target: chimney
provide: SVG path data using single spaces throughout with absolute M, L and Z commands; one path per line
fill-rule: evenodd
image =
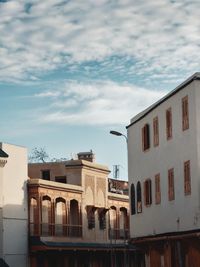
M 78 160 L 85 160 L 90 162 L 94 162 L 95 160 L 95 155 L 91 149 L 89 152 L 80 152 L 76 155 L 78 155 Z

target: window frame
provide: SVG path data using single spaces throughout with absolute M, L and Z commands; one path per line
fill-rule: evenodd
M 186 161 L 184 163 L 184 194 L 187 195 L 191 195 L 191 171 L 190 164 L 190 160 Z
M 142 128 L 142 150 L 144 151 L 148 151 L 150 148 L 150 126 L 147 122 Z
M 172 168 L 168 170 L 168 200 L 171 201 L 175 200 L 175 193 L 174 178 L 174 168 Z
M 131 191 L 130 189 L 131 193 L 130 195 L 131 205 L 131 215 L 137 214 L 136 213 L 136 208 L 135 204 L 136 200 L 135 202 L 136 197 L 135 192 L 135 187 L 133 183 L 131 185 Z
M 161 202 L 161 192 L 160 179 L 160 175 L 159 173 L 155 175 L 155 204 L 160 204 Z
M 147 207 L 151 205 L 152 203 L 152 183 L 150 178 L 149 178 L 145 180 L 144 185 L 144 201 L 146 207 L 147 205 Z
M 153 118 L 153 133 L 154 147 L 158 146 L 159 144 L 159 123 L 158 116 L 157 116 Z
M 167 140 L 173 139 L 172 138 L 172 109 L 171 107 L 167 109 L 166 112 L 166 134 Z
M 142 194 L 141 185 L 140 181 L 138 181 L 136 187 L 136 193 L 137 199 L 136 201 L 137 205 L 136 210 L 137 208 L 137 214 L 142 213 Z
M 42 169 L 41 172 L 41 179 L 43 180 L 50 181 L 51 179 L 51 173 L 50 169 Z M 43 174 L 47 173 L 46 174 L 48 173 L 48 179 L 44 178 L 46 176 Z
M 184 131 L 188 129 L 189 129 L 189 106 L 188 99 L 188 95 L 186 95 L 186 96 L 182 98 L 182 130 Z

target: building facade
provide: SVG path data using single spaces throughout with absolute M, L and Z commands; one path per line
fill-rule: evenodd
M 14 267 L 18 266 L 23 267 L 28 267 L 28 212 L 26 183 L 27 181 L 27 152 L 26 148 L 8 144 L 0 143 L 0 266 L 5 266 Z
M 127 127 L 128 135 L 128 154 L 129 176 L 130 202 L 130 230 L 131 242 L 140 247 L 144 254 L 143 265 L 153 267 L 176 266 L 195 267 L 200 266 L 200 243 L 199 239 L 200 231 L 200 152 L 200 73 L 196 73 L 159 101 L 133 118 Z
M 107 167 L 96 163 L 92 152 L 78 154 L 78 159 L 66 161 L 45 163 L 37 163 L 29 164 L 28 171 L 29 178 L 28 185 L 29 219 L 29 245 L 30 251 L 31 267 L 51 266 L 76 267 L 82 266 L 85 267 L 128 266 L 129 258 L 129 251 L 127 241 L 129 237 L 129 202 L 127 192 L 128 185 L 127 182 L 112 180 L 108 179 L 109 171 Z

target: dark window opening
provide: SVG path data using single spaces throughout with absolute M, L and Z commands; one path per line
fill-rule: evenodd
M 55 176 L 55 181 L 61 183 L 65 183 L 66 185 L 67 181 L 67 177 L 65 176 Z
M 45 180 L 50 180 L 50 170 L 42 170 L 42 179 Z
M 133 216 L 136 212 L 135 205 L 135 187 L 133 183 L 131 186 L 131 213 Z
M 150 148 L 150 129 L 149 124 L 145 124 L 143 128 L 142 129 L 142 145 L 143 151 L 144 151 Z
M 141 184 L 138 180 L 137 185 L 137 213 L 141 213 L 142 211 L 142 197 L 141 188 Z
M 107 212 L 103 211 L 99 213 L 99 229 L 102 230 L 106 229 L 106 213 Z
M 171 139 L 172 137 L 172 111 L 170 107 L 167 111 L 166 109 L 166 132 L 167 140 Z
M 152 204 L 152 191 L 151 187 L 152 188 L 151 184 L 151 180 L 149 179 L 145 181 L 144 184 L 144 193 L 145 201 L 145 205 L 148 206 Z

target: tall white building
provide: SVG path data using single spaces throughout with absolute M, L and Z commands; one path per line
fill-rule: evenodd
M 28 220 L 26 184 L 27 180 L 27 149 L 23 147 L 2 143 L 0 143 L 0 259 L 5 261 L 10 267 L 24 267 L 28 266 Z
M 197 242 L 198 248 L 195 256 L 191 256 L 194 251 L 194 247 L 190 243 L 178 242 L 180 235 L 189 238 L 188 236 L 196 238 L 200 227 L 200 73 L 196 73 L 163 98 L 133 118 L 127 127 L 128 135 L 128 155 L 129 177 L 131 214 L 130 219 L 130 233 L 132 240 L 138 244 L 146 244 L 147 248 L 151 243 L 151 248 L 147 249 L 149 257 L 146 257 L 146 266 L 171 266 L 176 260 L 178 264 L 173 266 L 183 266 L 178 263 L 185 262 L 185 266 L 200 266 L 200 244 Z M 166 246 L 166 238 L 171 243 Z M 159 244 L 160 250 L 156 249 L 156 244 Z M 198 240 L 194 239 L 193 244 L 197 241 Z

